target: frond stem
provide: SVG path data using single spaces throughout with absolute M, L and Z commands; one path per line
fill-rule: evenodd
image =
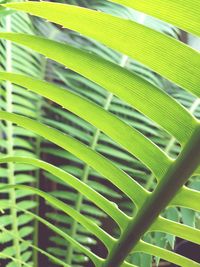
M 103 266 L 104 267 L 119 267 L 126 258 L 130 252 L 138 243 L 141 238 L 146 232 L 162 211 L 166 207 L 176 194 L 178 191 L 185 183 L 200 163 L 200 125 L 198 125 L 193 133 L 191 137 L 177 158 L 176 161 L 171 164 L 171 166 L 160 182 L 157 186 L 153 193 L 148 197 L 141 209 L 136 216 L 130 223 L 127 228 L 113 248 Z
M 169 142 L 164 150 L 167 154 L 170 153 L 171 150 L 176 143 L 176 139 L 174 137 L 171 137 L 170 141 L 169 139 Z M 200 100 L 198 97 L 192 104 L 189 110 L 191 114 L 194 114 L 200 104 Z M 145 189 L 150 190 L 152 186 L 153 180 L 154 182 L 155 176 L 152 174 L 151 174 L 145 186 Z
M 13 244 L 15 252 L 16 263 L 17 267 L 21 267 L 21 261 L 20 242 L 18 236 L 18 224 L 17 213 L 16 209 L 10 208 L 10 212 L 12 219 L 12 230 L 15 235 L 13 239 Z M 15 154 L 14 153 L 13 125 L 12 122 L 6 121 L 6 136 L 7 144 L 6 151 L 7 149 L 7 154 L 11 155 Z M 8 112 L 12 112 L 13 110 L 12 101 L 13 103 L 13 90 L 11 82 L 7 81 L 6 82 L 5 86 L 6 92 L 6 111 Z M 11 41 L 6 40 L 6 52 L 5 50 L 6 58 L 6 64 L 5 68 L 7 72 L 11 72 L 12 70 L 12 45 Z M 15 184 L 15 170 L 14 163 L 9 162 L 7 166 L 8 166 L 8 174 L 7 176 L 9 185 L 10 184 Z M 16 196 L 15 189 L 11 189 L 9 193 L 10 200 L 13 206 L 16 205 Z M 6 26 L 5 24 L 6 31 L 10 32 L 11 30 L 11 16 L 7 16 L 6 19 Z

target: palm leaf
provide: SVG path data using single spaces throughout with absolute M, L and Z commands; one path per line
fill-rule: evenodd
M 74 212 L 54 198 L 38 190 L 34 192 L 44 197 L 53 204 L 61 207 L 90 230 L 94 234 L 103 241 L 109 252 L 108 258 L 103 261 L 99 259 L 95 262 L 96 266 L 132 266 L 124 261 L 133 248 L 149 253 L 149 248 L 154 249 L 154 255 L 184 266 L 198 266 L 200 265 L 166 250 L 152 247 L 145 246 L 140 240 L 145 233 L 155 226 L 154 230 L 167 232 L 175 229 L 174 234 L 196 242 L 195 238 L 200 231 L 174 222 L 174 228 L 168 229 L 168 221 L 164 221 L 158 217 L 162 210 L 170 204 L 195 209 L 195 205 L 192 201 L 196 196 L 199 200 L 199 193 L 183 186 L 199 165 L 199 122 L 175 101 L 154 86 L 114 64 L 76 48 L 44 39 L 21 34 L 1 33 L 0 36 L 31 48 L 69 67 L 104 87 L 110 91 L 121 84 L 120 98 L 124 99 L 124 94 L 131 92 L 128 86 L 131 81 L 131 86 L 138 85 L 138 81 L 146 85 L 146 95 L 150 87 L 149 99 L 156 90 L 159 95 L 151 109 L 142 110 L 142 106 L 137 108 L 146 115 L 152 118 L 155 122 L 173 135 L 182 144 L 182 150 L 176 159 L 172 159 L 142 134 L 133 129 L 127 129 L 130 140 L 137 140 L 133 149 L 123 136 L 115 136 L 109 128 L 109 132 L 104 128 L 100 128 L 108 134 L 128 151 L 145 163 L 155 175 L 159 182 L 155 190 L 151 193 L 141 188 L 140 190 L 143 194 L 141 202 L 136 202 L 135 193 L 139 193 L 132 187 L 138 184 L 126 176 L 133 190 L 129 191 L 128 185 L 124 180 L 122 184 L 119 179 L 112 177 L 113 171 L 120 172 L 120 170 L 99 154 L 72 138 L 62 134 L 58 131 L 27 118 L 5 112 L 0 113 L 2 119 L 8 120 L 18 124 L 41 135 L 73 153 L 88 164 L 111 180 L 137 205 L 138 210 L 137 214 L 127 220 L 127 225 L 123 226 L 120 238 L 113 240 L 103 231 L 79 213 Z M 123 52 L 147 65 L 160 74 L 194 94 L 198 97 L 198 77 L 199 53 L 171 38 L 132 22 L 128 21 L 106 14 L 70 6 L 50 3 L 34 3 L 9 4 L 11 6 L 47 18 L 97 39 L 109 46 Z M 165 122 L 159 115 L 160 109 L 170 104 L 174 112 L 179 112 L 185 128 L 179 128 L 175 122 L 176 117 L 172 116 L 169 122 Z M 188 72 L 186 62 L 193 66 L 192 72 Z M 118 77 L 123 77 L 120 83 L 112 85 Z M 136 47 L 144 53 L 137 53 L 130 46 Z M 171 109 L 165 109 L 165 117 L 169 116 Z M 102 25 L 105 31 L 93 31 Z M 74 18 L 75 14 L 79 17 L 79 26 Z M 55 9 L 64 16 L 55 16 Z M 106 119 L 110 117 L 110 113 L 104 111 Z M 174 64 L 169 70 L 168 66 L 173 59 Z M 143 107 L 147 104 L 147 100 L 143 99 Z M 64 48 L 68 56 L 65 60 Z M 139 148 L 139 144 L 143 147 L 142 152 Z M 108 70 L 111 76 L 105 75 Z M 50 53 L 53 47 L 55 53 Z M 111 79 L 105 82 L 104 78 Z M 196 2 L 192 1 L 194 8 Z M 131 38 L 135 33 L 135 39 Z M 127 91 L 123 92 L 123 86 Z M 46 9 L 41 9 L 42 5 Z M 126 101 L 130 101 L 127 96 Z M 79 57 L 76 62 L 77 54 Z

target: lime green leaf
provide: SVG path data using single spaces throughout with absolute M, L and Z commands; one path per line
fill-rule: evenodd
M 4 120 L 9 120 L 13 122 L 42 136 L 52 142 L 53 142 L 64 149 L 72 153 L 87 163 L 92 167 L 101 173 L 107 178 L 108 178 L 117 186 L 123 191 L 132 199 L 136 202 L 138 206 L 142 204 L 145 198 L 148 194 L 141 186 L 135 182 L 128 176 L 108 160 L 99 154 L 80 142 L 69 136 L 64 134 L 59 131 L 40 123 L 33 120 L 20 115 L 13 114 L 6 112 L 0 111 L 0 119 Z
M 60 43 L 43 38 L 29 35 L 9 33 L 4 33 L 0 32 L 0 38 L 4 38 L 29 47 L 42 54 L 70 68 L 97 83 L 120 98 L 124 100 L 156 122 L 173 135 L 183 144 L 191 134 L 196 125 L 195 119 L 181 106 L 174 100 L 158 88 L 157 88 L 138 76 L 128 71 L 117 65 L 105 60 L 100 57 L 65 44 Z
M 194 34 L 200 37 L 200 12 L 199 14 L 200 6 L 200 2 L 197 0 L 177 0 L 179 1 L 171 0 L 156 0 L 140 1 L 118 0 L 109 0 L 109 1 L 124 5 L 145 13 L 167 22 L 176 26 L 181 29 Z
M 44 2 L 32 2 L 15 3 L 9 4 L 9 7 L 17 10 L 28 12 L 33 15 L 39 16 L 61 25 L 67 28 L 80 32 L 80 33 L 95 39 L 110 47 L 115 49 L 135 59 L 151 68 L 153 70 L 182 87 L 190 91 L 198 96 L 200 96 L 199 86 L 200 82 L 199 70 L 200 66 L 200 54 L 184 44 L 172 38 L 155 31 L 142 25 L 140 25 L 132 21 L 119 18 L 104 13 L 69 5 L 56 3 Z M 188 72 L 188 61 L 192 68 L 192 72 Z

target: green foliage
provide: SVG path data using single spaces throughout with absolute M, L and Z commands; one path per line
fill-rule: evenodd
M 15 42 L 19 45 L 12 53 L 18 57 L 14 60 L 19 68 L 25 63 L 22 71 L 10 67 L 9 56 L 6 56 L 4 70 L 0 72 L 0 79 L 8 82 L 2 84 L 2 96 L 7 93 L 7 99 L 2 98 L 0 116 L 2 122 L 2 130 L 9 142 L 2 141 L 5 156 L 1 156 L 0 163 L 8 163 L 8 169 L 3 169 L 1 177 L 9 177 L 1 191 L 10 192 L 10 202 L 2 202 L 1 209 L 9 209 L 14 220 L 13 229 L 10 236 L 5 228 L 8 224 L 3 223 L 2 227 L 4 243 L 12 241 L 17 248 L 16 253 L 8 247 L 1 253 L 2 257 L 14 261 L 7 266 L 33 265 L 28 261 L 31 256 L 30 245 L 21 240 L 33 231 L 29 226 L 23 228 L 19 227 L 21 218 L 23 225 L 28 224 L 34 217 L 36 230 L 32 249 L 42 253 L 54 263 L 65 266 L 81 266 L 90 259 L 97 266 L 150 266 L 154 255 L 158 263 L 160 258 L 182 266 L 200 266 L 198 263 L 170 251 L 174 246 L 176 236 L 199 244 L 200 232 L 195 226 L 200 197 L 198 179 L 191 176 L 199 174 L 199 121 L 192 114 L 198 115 L 199 95 L 199 72 L 200 58 L 199 53 L 172 37 L 177 38 L 177 30 L 173 27 L 148 17 L 144 27 L 144 15 L 139 15 L 131 10 L 108 2 L 94 1 L 90 7 L 104 12 L 96 11 L 65 4 L 37 2 L 11 3 L 5 6 L 15 10 L 24 11 L 51 21 L 57 25 L 34 19 L 34 24 L 41 34 L 49 38 L 20 33 L 9 33 L 12 29 L 7 28 L 0 36 L 8 46 L 2 45 L 2 58 Z M 190 14 L 198 9 L 198 1 L 190 0 L 178 4 L 174 0 L 169 7 L 168 2 L 151 1 L 149 9 L 146 3 L 134 4 L 130 6 L 166 21 L 192 33 L 198 34 L 198 13 L 194 19 Z M 44 218 L 40 218 L 38 208 L 35 215 L 29 212 L 31 201 L 21 203 L 17 201 L 17 196 L 28 199 L 30 192 L 45 199 L 46 203 L 52 207 Z M 53 244 L 46 253 L 37 246 L 38 222 L 43 223 L 55 233 L 49 238 Z M 55 187 L 48 193 L 38 189 L 40 177 L 46 177 Z M 106 258 L 99 257 L 91 248 L 97 242 L 109 252 Z M 105 219 L 114 227 L 110 232 L 101 224 Z M 87 36 L 87 38 L 70 31 L 60 30 L 58 24 Z M 15 153 L 16 149 L 14 141 L 24 149 L 21 153 Z M 188 91 L 187 93 L 163 79 L 159 75 Z M 36 188 L 19 184 L 35 182 Z M 36 51 L 25 53 L 21 45 Z M 38 159 L 51 157 L 52 164 Z M 16 208 L 23 209 L 24 215 L 19 217 Z M 120 4 L 129 5 L 129 1 L 112 1 Z M 34 253 L 34 266 L 37 266 L 37 253 Z M 50 59 L 40 59 L 37 52 Z M 80 6 L 87 6 L 86 1 L 80 1 Z M 172 16 L 166 16 L 166 7 Z M 20 173 L 21 177 L 15 177 L 16 171 Z M 58 158 L 58 165 L 53 161 Z M 16 31 L 24 31 L 24 27 Z M 38 70 L 38 62 L 42 63 Z M 28 154 L 23 151 L 31 150 Z M 32 144 L 36 144 L 32 150 Z
M 0 240 L 3 248 L 1 252 L 9 257 L 13 257 L 16 256 L 16 260 L 29 263 L 31 262 L 32 253 L 27 245 L 26 246 L 19 240 L 22 238 L 32 237 L 33 229 L 31 217 L 17 212 L 16 205 L 20 206 L 27 210 L 35 208 L 37 204 L 34 199 L 30 200 L 30 194 L 26 192 L 11 190 L 8 195 L 1 194 L 1 198 L 9 198 L 9 201 L 12 206 L 11 208 L 7 207 L 5 211 L 5 215 L 1 215 L 1 223 L 0 227 L 6 227 L 10 228 L 9 233 L 1 229 L 2 233 Z M 40 61 L 40 56 L 36 53 L 32 52 L 27 49 L 23 49 L 7 40 L 1 40 L 0 46 L 1 52 L 1 69 L 8 71 L 12 71 L 29 75 L 34 77 L 39 77 L 40 71 L 37 66 Z M 1 135 L 6 137 L 0 140 L 1 156 L 4 156 L 8 154 L 18 156 L 36 157 L 37 154 L 35 144 L 38 137 L 17 126 L 9 122 L 5 123 L 1 122 Z M 19 86 L 12 84 L 8 82 L 1 82 L 1 89 L 0 105 L 1 109 L 10 112 L 14 112 L 18 114 L 25 114 L 30 117 L 36 119 L 38 112 L 36 107 L 40 99 L 30 92 Z M 36 175 L 35 176 L 36 168 L 31 165 L 14 165 L 13 163 L 9 163 L 7 167 L 1 168 L 1 184 L 34 184 Z M 7 31 L 24 32 L 30 34 L 34 34 L 34 29 L 30 19 L 26 14 L 16 13 L 9 16 L 3 17 L 1 20 L 1 31 Z M 10 262 L 6 266 L 16 266 L 17 263 Z M 29 206 L 26 206 L 26 202 L 29 198 Z

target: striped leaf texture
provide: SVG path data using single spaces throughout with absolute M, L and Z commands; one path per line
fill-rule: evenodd
M 94 266 L 98 267 L 137 266 L 145 267 L 152 266 L 153 260 L 157 265 L 161 259 L 183 267 L 200 266 L 198 262 L 174 252 L 176 237 L 200 245 L 199 216 L 200 186 L 199 177 L 200 138 L 199 113 L 199 79 L 200 56 L 198 51 L 183 43 L 179 38 L 182 31 L 199 36 L 199 4 L 197 0 L 139 1 L 72 1 L 68 4 L 48 2 L 14 2 L 2 5 L 1 58 L 1 133 L 1 190 L 2 200 L 0 204 L 3 213 L 1 223 L 2 248 L 0 256 L 8 266 L 38 266 L 38 252 L 48 259 L 51 266 Z M 41 224 L 44 229 L 48 228 L 50 246 L 43 248 L 38 241 Z

